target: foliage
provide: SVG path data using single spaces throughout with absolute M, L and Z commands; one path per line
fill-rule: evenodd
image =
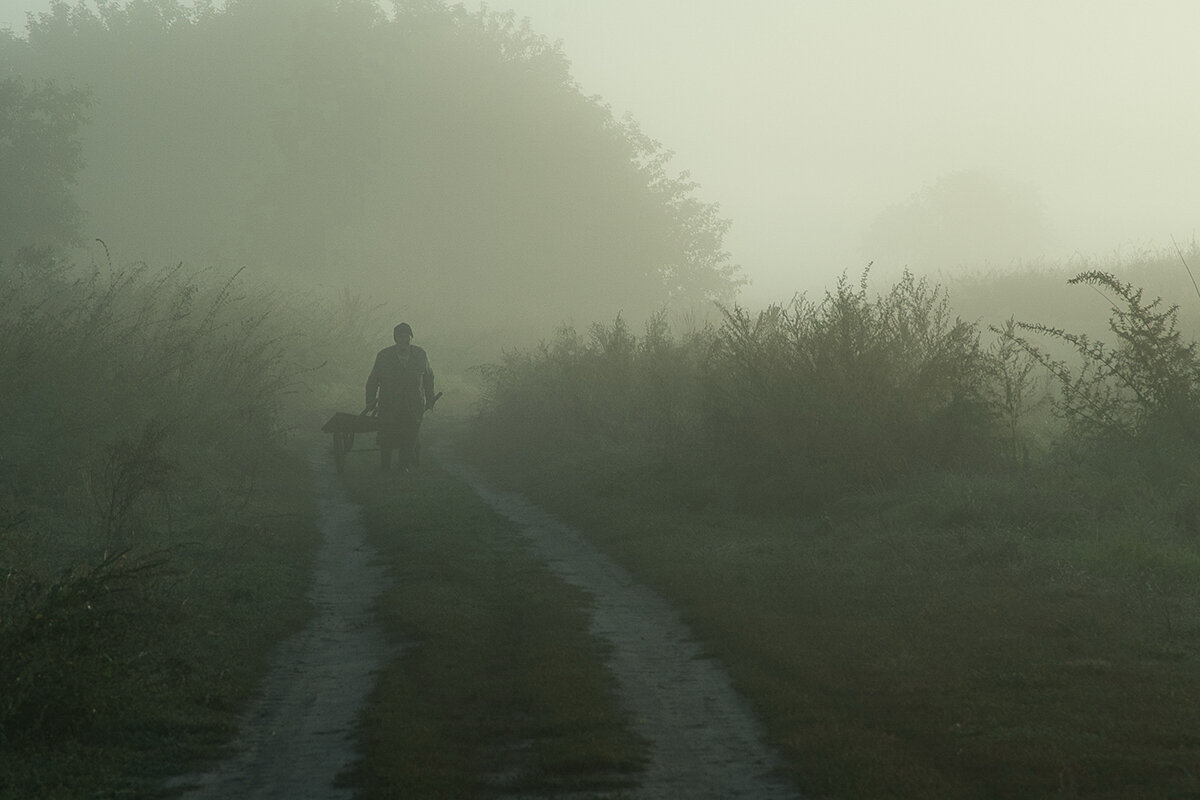
M 644 315 L 662 304 L 729 298 L 741 279 L 721 244 L 728 224 L 712 205 L 697 200 L 689 177 L 671 173 L 669 152 L 629 121 L 617 121 L 600 99 L 582 93 L 562 52 L 513 15 L 437 2 L 398 2 L 390 18 L 373 2 L 243 0 L 192 7 L 173 0 L 71 5 L 60 0 L 30 22 L 28 41 L 0 42 L 0 66 L 23 75 L 88 87 L 95 99 L 94 120 L 85 132 L 86 169 L 79 194 L 93 231 L 152 263 L 213 256 L 275 267 L 291 278 L 336 275 L 380 294 L 398 293 L 414 308 L 461 308 L 460 324 L 472 327 L 553 325 L 573 316 Z
M 1050 403 L 1049 390 L 1043 377 L 1039 372 L 1040 362 L 1018 343 L 1015 333 L 1017 322 L 1010 317 L 1002 327 L 989 326 L 996 337 L 988 349 L 986 362 L 990 370 L 984 390 L 989 404 L 997 416 L 997 423 L 1002 429 L 999 445 L 1006 460 L 1012 463 L 1029 463 L 1035 447 L 1044 453 L 1045 432 L 1040 438 L 1032 429 L 1035 416 Z
M 159 558 L 132 559 L 123 551 L 105 555 L 97 563 L 76 565 L 44 582 L 31 574 L 8 567 L 0 597 L 5 614 L 0 621 L 0 645 L 6 658 L 0 661 L 0 676 L 6 689 L 0 708 L 0 741 L 9 744 L 30 739 L 54 741 L 80 734 L 109 709 L 96 709 L 97 691 L 89 684 L 95 677 L 90 669 L 70 669 L 88 658 L 88 650 L 98 644 L 98 629 L 119 626 L 128 609 L 122 607 L 118 595 L 162 566 Z
M 808 500 L 827 499 L 852 488 L 891 480 L 914 469 L 977 464 L 992 424 L 983 391 L 988 369 L 976 326 L 951 317 L 944 291 L 906 273 L 884 296 L 869 298 L 865 272 L 857 288 L 843 277 L 819 304 L 798 297 L 790 307 L 774 306 L 754 316 L 736 308 L 728 311 L 706 371 L 713 433 L 722 465 L 748 491 L 762 492 L 778 501 L 790 496 Z
M 619 315 L 611 324 L 594 324 L 585 338 L 570 326 L 560 328 L 553 340 L 530 350 L 507 351 L 500 362 L 478 367 L 483 386 L 475 433 L 476 444 L 493 452 L 519 458 L 521 453 L 538 452 L 544 457 L 582 458 L 583 462 L 615 457 L 614 448 L 632 448 L 641 457 L 678 466 L 696 459 L 685 454 L 697 447 L 700 399 L 697 393 L 699 365 L 712 339 L 712 328 L 701 327 L 677 339 L 670 334 L 664 312 L 659 312 L 647 323 L 645 336 L 639 338 Z
M 889 207 L 878 216 L 866 235 L 864 245 L 871 259 L 910 265 L 922 272 L 978 264 L 980 252 L 1004 263 L 1014 259 L 1040 256 L 1053 237 L 1051 227 L 1032 187 L 974 171 L 960 171 L 943 176 L 902 203 Z
M 511 445 L 481 452 L 503 481 L 585 532 L 677 606 L 764 719 L 790 773 L 808 793 L 842 797 L 1157 797 L 1196 794 L 1200 760 L 1190 707 L 1177 701 L 1198 687 L 1200 540 L 1195 424 L 1196 353 L 1174 309 L 1104 272 L 1088 271 L 1074 281 L 1112 295 L 1111 346 L 1062 328 L 1007 322 L 983 348 L 976 326 L 951 318 L 943 292 L 908 277 L 876 299 L 844 280 L 818 304 L 802 299 L 755 314 L 731 308 L 721 326 L 702 337 L 698 362 L 683 369 L 700 412 L 667 469 L 655 469 L 664 455 L 614 412 L 623 406 L 595 395 L 639 396 L 646 347 L 625 328 L 602 326 L 600 341 L 571 340 L 490 368 L 476 436 L 485 445 Z M 1068 421 L 1046 449 L 1029 448 L 1029 421 L 1048 403 Z M 699 486 L 712 497 L 742 480 L 735 505 L 678 502 Z M 536 415 L 493 417 L 515 395 L 540 398 Z M 1028 340 L 1035 333 L 1076 350 L 1076 361 L 1049 355 Z M 554 426 L 544 442 L 534 437 L 542 421 Z M 604 353 L 618 369 L 598 370 Z
M 8 377 L 0 397 L 0 407 L 9 423 L 0 433 L 5 455 L 0 464 L 0 478 L 37 480 L 58 469 L 62 461 L 96 447 L 129 448 L 122 441 L 142 438 L 139 432 L 149 420 L 161 419 L 159 438 L 169 430 L 175 447 L 184 447 L 192 464 L 200 469 L 216 460 L 231 474 L 249 480 L 256 460 L 278 442 L 281 432 L 276 423 L 280 393 L 293 380 L 286 358 L 287 333 L 273 330 L 267 312 L 250 310 L 231 293 L 233 283 L 206 288 L 177 269 L 150 276 L 144 268 L 93 273 L 78 277 L 23 270 L 15 266 L 5 271 L 8 306 L 0 317 L 0 366 Z M 45 440 L 41 447 L 26 446 L 35 436 Z M 94 387 L 81 394 L 77 387 Z
M 1112 346 L 1091 337 L 1041 323 L 1018 323 L 1018 328 L 1070 344 L 1080 359 L 1077 367 L 1049 356 L 1034 344 L 1008 330 L 1007 336 L 1044 365 L 1057 380 L 1061 391 L 1055 407 L 1082 435 L 1164 440 L 1182 437 L 1193 444 L 1200 443 L 1200 396 L 1200 365 L 1195 341 L 1186 341 L 1178 325 L 1178 305 L 1165 306 L 1161 298 L 1146 302 L 1142 290 L 1103 271 L 1082 272 L 1068 282 L 1074 285 L 1089 285 L 1108 290 L 1114 297 L 1108 326 L 1118 341 Z
M 305 467 L 282 447 L 294 421 L 287 394 L 332 369 L 314 370 L 322 361 L 347 362 L 333 336 L 349 329 L 327 311 L 248 286 L 239 278 L 143 267 L 79 270 L 37 252 L 0 264 L 0 451 L 0 686 L 0 783 L 20 796 L 100 796 L 110 787 L 143 786 L 225 740 L 234 713 L 264 668 L 270 643 L 304 617 L 303 591 L 313 539 Z
M 674 483 L 695 482 L 683 493 L 717 499 L 731 494 L 754 507 L 784 507 L 826 502 L 857 487 L 889 482 L 914 470 L 980 465 L 996 453 L 994 416 L 998 408 L 991 389 L 996 364 L 981 347 L 977 327 L 951 317 L 944 292 L 908 274 L 885 295 L 870 299 L 864 278 L 856 288 L 844 279 L 818 304 L 799 297 L 790 307 L 774 306 L 753 315 L 737 307 L 726 309 L 721 327 L 703 327 L 675 341 L 662 314 L 653 319 L 639 340 L 619 317 L 611 326 L 595 325 L 587 341 L 569 328 L 533 352 L 510 352 L 503 362 L 483 368 L 484 397 L 476 435 L 481 447 L 517 460 L 518 449 L 585 463 L 624 452 L 631 461 L 666 469 Z
M 21 248 L 51 248 L 78 243 L 81 237 L 82 213 L 73 195 L 73 189 L 83 164 L 80 136 L 89 102 L 84 91 L 61 88 L 52 81 L 25 81 L 17 77 L 0 77 L 0 185 L 5 189 L 0 194 L 0 260 L 11 260 Z

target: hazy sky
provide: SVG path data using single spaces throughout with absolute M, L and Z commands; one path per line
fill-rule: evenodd
M 687 170 L 734 225 L 726 244 L 755 283 L 747 297 L 784 299 L 796 290 L 823 286 L 845 268 L 855 273 L 871 256 L 862 249 L 862 234 L 876 215 L 948 173 L 968 169 L 1035 185 L 1060 240 L 1052 258 L 1078 253 L 1105 256 L 1115 249 L 1189 241 L 1200 227 L 1200 64 L 1196 48 L 1200 6 L 1195 0 L 989 0 L 514 0 L 494 0 L 487 7 L 529 17 L 535 30 L 561 43 L 585 92 L 602 96 L 619 116 L 631 112 L 645 131 L 675 153 L 674 169 Z M 46 0 L 0 0 L 0 25 L 23 30 L 25 10 L 47 8 Z
M 1115 249 L 1190 240 L 1200 224 L 1200 67 L 1196 50 L 1200 5 L 1194 0 L 1057 0 L 972 2 L 968 0 L 600 0 L 499 0 L 490 7 L 511 7 L 544 35 L 561 40 L 584 90 L 604 96 L 618 113 L 630 110 L 649 133 L 676 152 L 676 167 L 688 169 L 735 224 L 727 244 L 768 299 L 827 280 L 846 267 L 853 273 L 871 256 L 861 249 L 862 233 L 879 212 L 950 172 L 972 169 L 1036 186 L 1060 241 L 1053 258 L 1077 253 L 1107 255 Z

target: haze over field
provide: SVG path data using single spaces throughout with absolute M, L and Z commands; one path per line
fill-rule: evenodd
M 528 18 L 534 31 L 560 43 L 585 94 L 602 96 L 618 118 L 629 112 L 644 132 L 675 153 L 671 169 L 690 172 L 703 197 L 734 223 L 724 243 L 751 282 L 741 295 L 748 300 L 785 300 L 792 292 L 823 287 L 845 268 L 854 273 L 869 260 L 885 272 L 909 265 L 921 272 L 971 263 L 1111 255 L 1117 248 L 1165 247 L 1194 237 L 1198 206 L 1193 187 L 1200 170 L 1200 108 L 1192 100 L 1200 89 L 1192 36 L 1200 27 L 1200 5 L 1182 0 L 1153 0 L 1144 3 L 1020 2 L 993 4 L 924 0 L 902 3 L 861 0 L 833 3 L 757 0 L 741 5 L 715 0 L 501 0 L 486 7 Z M 44 11 L 46 2 L 2 0 L 0 25 L 23 31 L 25 10 Z
M 602 2 L 507 0 L 495 4 L 529 17 L 535 30 L 561 42 L 584 89 L 604 96 L 618 113 L 630 112 L 671 150 L 734 223 L 726 243 L 755 283 L 746 294 L 773 299 L 874 259 L 879 267 L 920 254 L 888 253 L 863 241 L 878 215 L 953 172 L 978 171 L 1003 184 L 1023 184 L 1049 221 L 1049 237 L 1007 241 L 989 253 L 986 226 L 978 232 L 943 230 L 947 238 L 965 237 L 949 254 L 967 253 L 1002 264 L 1015 257 L 1109 255 L 1116 247 L 1164 246 L 1193 237 L 1200 216 L 1194 181 L 1200 174 L 1200 107 L 1190 101 L 1200 90 L 1200 74 L 1194 62 L 1194 32 L 1200 28 L 1200 5 L 1182 0 L 1129 3 L 1068 1 L 987 3 L 946 0 L 815 2 L 759 0 L 739 5 L 714 0 L 606 0 Z
M 1200 287 L 1194 182 L 1200 171 L 1196 9 L 1181 2 L 914 0 L 469 0 L 0 0 L 0 794 L 4 797 L 160 797 L 209 780 L 194 773 L 232 755 L 231 785 L 306 784 L 418 800 L 484 794 L 764 797 L 764 769 L 808 796 L 844 798 L 1200 797 Z M 357 624 L 353 610 L 310 593 L 312 586 L 378 587 L 376 577 L 324 568 L 345 547 L 396 580 L 369 604 L 385 650 L 324 636 L 326 622 Z M 310 682 L 305 659 L 356 690 L 368 660 L 376 684 L 361 712 Z M 293 766 L 334 729 L 362 747 Z M 733 686 L 763 726 L 721 700 Z M 307 711 L 284 725 L 254 709 Z M 293 644 L 319 640 L 331 646 L 289 658 Z M 704 718 L 711 742 L 680 737 Z M 664 697 L 664 683 L 698 691 Z

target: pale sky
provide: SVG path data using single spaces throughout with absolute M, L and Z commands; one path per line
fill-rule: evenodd
M 584 90 L 603 96 L 619 114 L 630 110 L 647 132 L 676 153 L 675 167 L 688 170 L 734 224 L 727 245 L 756 283 L 748 294 L 779 301 L 792 291 L 825 285 L 844 268 L 855 274 L 870 256 L 861 250 L 862 233 L 878 213 L 950 172 L 972 169 L 1036 186 L 1060 243 L 1047 257 L 1089 256 L 1192 239 L 1200 223 L 1200 69 L 1196 50 L 1200 5 L 1192 0 L 1008 0 L 976 3 L 969 0 L 630 0 L 497 0 L 490 8 L 510 7 L 550 39 L 560 39 Z
M 734 224 L 726 245 L 754 283 L 746 297 L 782 301 L 795 291 L 821 288 L 844 269 L 856 274 L 870 256 L 862 250 L 862 235 L 876 215 L 952 171 L 974 170 L 1036 186 L 1059 239 L 1053 259 L 1076 254 L 1106 256 L 1116 250 L 1191 241 L 1200 226 L 1200 65 L 1196 49 L 1200 3 L 1188 0 L 746 0 L 493 0 L 487 7 L 529 18 L 535 31 L 560 42 L 585 93 L 601 96 L 618 116 L 631 112 L 646 133 L 675 153 L 674 170 L 687 170 Z M 0 26 L 23 30 L 26 9 L 45 10 L 46 0 L 0 0 Z

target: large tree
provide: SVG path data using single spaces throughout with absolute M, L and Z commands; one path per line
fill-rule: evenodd
M 999 264 L 1042 257 L 1053 242 L 1053 232 L 1033 186 L 996 177 L 980 171 L 966 170 L 944 175 L 903 202 L 888 208 L 879 214 L 866 236 L 865 249 L 870 259 L 907 265 L 919 270 Z
M 0 261 L 7 260 L 25 248 L 49 249 L 78 243 L 81 237 L 82 213 L 74 198 L 74 184 L 82 163 L 79 133 L 87 106 L 87 96 L 81 91 L 62 88 L 51 82 L 28 83 L 16 77 L 6 77 L 0 72 L 0 230 Z
M 666 150 L 575 84 L 563 53 L 509 13 L 473 12 L 435 0 L 397 2 L 388 14 L 370 0 L 230 0 L 223 9 L 158 0 L 71 6 L 60 0 L 31 24 L 27 52 L 10 57 L 27 73 L 87 82 L 97 98 L 96 119 L 86 141 L 89 168 L 82 176 L 80 194 L 98 234 L 135 257 L 164 260 L 217 254 L 330 282 L 368 284 L 430 314 L 453 305 L 474 323 L 557 322 L 569 317 L 642 312 L 661 304 L 730 297 L 740 280 L 721 244 L 727 225 L 714 206 L 696 200 L 686 175 L 672 174 Z

